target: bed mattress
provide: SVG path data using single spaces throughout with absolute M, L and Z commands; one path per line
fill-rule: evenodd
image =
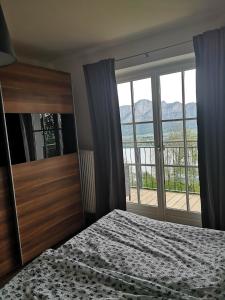
M 0 290 L 0 299 L 115 299 L 225 299 L 225 232 L 205 229 L 159 221 L 118 210 L 114 210 L 56 250 L 49 249 L 27 266 Z

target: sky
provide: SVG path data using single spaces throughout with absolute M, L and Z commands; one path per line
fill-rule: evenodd
M 160 81 L 161 99 L 167 103 L 178 102 L 182 102 L 182 85 L 181 74 L 180 72 L 174 73 L 160 76 Z M 196 82 L 195 74 L 195 70 L 189 70 L 184 72 L 184 81 L 185 99 L 185 103 L 196 102 L 196 87 L 195 80 Z M 141 99 L 147 99 L 152 100 L 151 85 L 151 77 L 146 79 L 139 80 L 133 82 L 134 92 L 134 103 Z M 131 105 L 131 100 L 130 83 L 128 82 L 126 83 L 118 84 L 118 90 L 119 102 L 120 106 L 127 105 Z

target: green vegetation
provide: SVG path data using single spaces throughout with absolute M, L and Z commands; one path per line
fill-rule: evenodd
M 186 190 L 185 180 L 180 178 L 178 172 L 176 172 L 173 177 L 166 178 L 165 181 L 165 189 L 169 191 L 185 192 Z M 200 189 L 199 185 L 198 176 L 196 168 L 193 168 L 192 173 L 193 174 L 188 174 L 188 182 L 189 180 L 188 188 L 190 193 L 200 193 Z M 142 188 L 155 189 L 157 188 L 157 182 L 156 177 L 155 177 L 148 172 L 144 172 L 142 175 L 142 182 L 141 186 Z M 133 182 L 129 183 L 132 184 L 132 183 Z
M 168 134 L 164 139 L 165 151 L 164 150 L 165 180 L 165 189 L 169 191 L 185 192 L 186 190 L 185 178 L 187 175 L 188 189 L 190 193 L 199 193 L 200 191 L 198 175 L 198 169 L 197 167 L 198 163 L 197 142 L 196 144 L 197 138 L 196 133 L 192 130 L 188 130 L 186 134 L 187 134 L 187 158 L 185 159 L 184 145 L 182 140 L 183 138 L 183 132 L 173 132 Z M 141 172 L 140 185 L 142 188 L 155 189 L 157 188 L 156 174 L 149 169 Z M 136 186 L 136 181 L 135 174 L 132 174 L 132 170 L 130 170 L 130 186 Z M 188 164 L 187 173 L 186 175 L 185 171 L 185 163 L 186 159 Z M 143 144 L 139 147 L 149 147 L 148 142 L 145 141 L 144 146 Z

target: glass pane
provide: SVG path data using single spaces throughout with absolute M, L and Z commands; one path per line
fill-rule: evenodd
M 180 192 L 184 192 L 186 191 L 185 178 L 185 168 L 183 167 L 165 167 L 165 188 L 167 191 Z
M 140 192 L 140 200 L 141 204 L 151 205 L 156 206 L 158 205 L 157 198 L 157 187 L 156 172 L 156 168 L 152 166 L 141 166 L 141 173 Z
M 169 165 L 180 166 L 185 164 L 185 159 L 184 146 L 175 145 L 177 144 L 175 143 L 171 143 L 170 145 L 165 147 L 164 150 L 164 165 Z
M 161 98 L 161 104 L 162 120 L 173 119 L 183 118 L 182 105 L 182 81 L 181 72 L 179 72 L 160 76 Z
M 186 123 L 186 135 L 187 141 L 197 141 L 197 120 L 187 120 Z
M 136 124 L 136 138 L 138 143 L 143 143 L 143 145 L 147 142 L 154 142 L 154 131 L 153 124 L 151 123 L 145 123 L 143 124 Z
M 155 147 L 152 145 L 148 147 L 146 146 L 142 146 L 138 147 L 140 155 L 141 164 L 155 164 Z
M 184 72 L 184 82 L 185 100 L 186 116 L 187 118 L 191 118 L 196 117 L 196 71 L 194 68 L 193 70 L 189 70 Z
M 181 145 L 182 147 L 184 138 L 183 135 L 183 122 L 181 121 L 170 121 L 168 122 L 162 122 L 163 137 L 163 141 L 164 145 L 171 145 L 171 143 L 174 145 Z
M 43 159 L 46 157 L 45 154 L 44 141 L 44 137 L 42 132 L 35 132 L 34 135 L 34 142 L 35 154 L 36 160 Z
M 121 125 L 122 137 L 123 143 L 129 144 L 127 143 L 133 143 L 134 138 L 133 135 L 133 125 Z
M 122 83 L 117 85 L 118 95 L 119 101 L 120 115 L 121 123 L 127 123 L 132 122 L 132 114 L 131 101 L 131 97 L 130 82 L 125 82 L 127 83 Z
M 135 118 L 135 122 L 152 121 L 153 121 L 152 97 L 152 95 L 151 78 L 147 78 L 147 79 L 138 80 L 133 82 L 134 103 Z
M 185 103 L 186 114 L 186 118 L 196 118 L 197 112 L 196 103 L 187 103 L 186 105 Z
M 137 188 L 136 171 L 136 167 L 125 164 L 124 166 L 125 174 L 125 178 L 126 194 L 126 198 L 128 202 L 137 203 L 138 203 Z
M 128 179 L 129 177 L 129 183 L 130 187 L 137 187 L 137 183 L 136 172 L 136 167 L 134 166 L 129 166 L 129 174 Z
M 186 197 L 186 193 L 182 192 L 166 192 L 166 207 L 172 209 L 184 210 L 187 211 L 187 204 Z
M 189 167 L 188 170 L 188 180 L 189 196 L 190 210 L 196 212 L 201 212 L 200 193 L 199 176 L 197 167 Z
M 142 174 L 141 178 L 141 182 L 140 184 L 141 188 L 146 188 L 156 190 L 157 188 L 156 172 L 156 168 L 153 166 L 143 166 L 142 164 L 141 169 L 141 174 Z
M 198 154 L 197 143 L 188 143 L 187 152 L 187 161 L 189 166 L 198 166 Z
M 169 208 L 177 209 L 182 210 L 187 210 L 186 199 L 186 195 L 185 174 L 185 168 L 183 167 L 165 167 L 165 179 L 166 199 L 166 206 Z
M 200 193 L 199 176 L 198 171 L 198 167 L 188 167 L 188 179 L 189 193 L 198 193 L 198 194 Z
M 189 199 L 190 211 L 195 212 L 201 213 L 201 206 L 200 195 L 198 194 L 189 194 Z
M 124 164 L 135 164 L 135 158 L 134 145 L 128 145 L 124 144 L 123 147 L 123 152 Z

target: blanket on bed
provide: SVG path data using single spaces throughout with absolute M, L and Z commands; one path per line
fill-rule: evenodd
M 48 250 L 30 264 L 10 281 L 0 292 L 0 299 L 116 299 L 225 299 L 225 232 L 204 229 L 158 221 L 143 217 L 127 212 L 115 210 L 76 236 L 56 250 Z

